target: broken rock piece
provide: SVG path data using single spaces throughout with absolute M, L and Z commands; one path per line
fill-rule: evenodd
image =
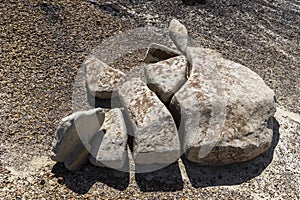
M 117 169 L 119 169 L 123 167 L 127 158 L 127 131 L 126 126 L 121 109 L 115 108 L 105 113 L 105 118 L 104 122 L 99 131 L 94 137 L 91 142 L 92 148 L 91 153 L 89 157 L 89 161 L 94 165 L 103 167 L 107 167 Z
M 91 94 L 96 97 L 102 99 L 110 99 L 117 96 L 117 85 L 124 79 L 125 75 L 124 73 L 117 69 L 115 69 L 109 66 L 94 56 L 89 56 L 84 63 L 86 70 L 87 88 L 90 93 Z
M 169 29 L 169 34 L 172 40 L 176 46 L 179 51 L 185 55 L 186 54 L 186 50 L 188 43 L 188 33 L 186 27 L 177 20 L 175 19 L 174 19 L 170 22 Z
M 144 59 L 144 62 L 148 64 L 151 63 L 155 63 L 164 60 L 174 57 L 179 56 L 181 53 L 168 47 L 159 44 L 153 43 L 152 42 L 148 48 L 148 50 Z
M 187 63 L 185 56 L 176 56 L 178 57 L 171 58 L 154 64 L 150 64 L 145 67 L 145 74 L 147 82 L 148 87 L 158 95 L 162 102 L 167 103 L 169 102 L 171 98 L 180 88 L 186 81 Z
M 124 83 L 119 89 L 119 95 L 123 106 L 133 129 L 134 143 L 134 159 L 136 164 L 169 164 L 177 160 L 180 156 L 180 146 L 176 126 L 171 115 L 168 110 L 155 94 L 153 93 L 142 80 L 136 78 Z
M 62 119 L 60 124 L 56 132 L 56 136 L 52 143 L 53 146 L 51 158 L 52 160 L 60 162 L 64 162 L 67 169 L 71 170 L 75 170 L 80 168 L 83 164 L 87 162 L 88 151 L 90 150 L 90 141 L 94 135 L 98 131 L 102 124 L 104 120 L 104 113 L 101 108 L 98 108 L 87 111 L 81 111 L 74 113 L 69 116 Z

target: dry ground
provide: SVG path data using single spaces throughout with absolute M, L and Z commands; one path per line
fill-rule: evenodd
M 186 6 L 177 0 L 157 1 L 118 1 L 121 6 L 112 7 L 95 5 L 86 0 L 23 1 L 1 0 L 0 5 L 0 125 L 0 199 L 46 199 L 95 198 L 134 199 L 146 197 L 150 199 L 157 198 L 248 198 L 252 199 L 267 198 L 299 199 L 300 185 L 299 163 L 300 123 L 299 117 L 300 109 L 300 27 L 300 5 L 297 0 L 255 1 L 239 1 L 235 0 L 223 1 L 207 0 L 206 5 Z M 86 55 L 104 40 L 115 34 L 138 27 L 149 25 L 166 28 L 171 18 L 177 18 L 187 26 L 191 36 L 198 41 L 201 46 L 212 48 L 222 53 L 225 57 L 243 64 L 256 71 L 276 93 L 280 111 L 276 116 L 278 123 L 274 128 L 275 132 L 273 146 L 269 151 L 251 162 L 219 168 L 208 168 L 196 166 L 183 160 L 157 173 L 138 175 L 122 173 L 111 170 L 87 166 L 79 172 L 67 172 L 61 164 L 56 164 L 49 159 L 52 139 L 60 119 L 72 112 L 71 100 L 74 79 Z

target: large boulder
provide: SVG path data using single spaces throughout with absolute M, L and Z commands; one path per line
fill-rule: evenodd
M 188 160 L 202 164 L 217 165 L 227 164 L 249 160 L 264 152 L 271 146 L 272 138 L 272 118 L 276 110 L 274 93 L 257 74 L 246 67 L 231 61 L 222 58 L 220 54 L 208 49 L 188 47 L 187 52 L 187 58 L 191 67 L 190 71 L 191 73 L 190 77 L 186 83 L 174 96 L 171 101 L 170 108 L 176 119 L 178 126 L 183 148 L 185 155 Z
M 173 58 L 172 58 L 152 64 L 145 66 L 145 74 L 148 87 L 157 94 L 161 101 L 165 103 L 168 103 L 173 95 L 175 94 L 186 81 L 187 63 L 185 56 L 178 56 Z
M 80 169 L 80 167 L 88 161 L 88 157 L 89 151 L 91 147 L 89 143 L 94 136 L 100 128 L 103 123 L 104 119 L 104 113 L 101 108 L 93 109 L 92 110 L 75 112 L 69 116 L 62 119 L 58 128 L 56 132 L 56 136 L 53 141 L 52 146 L 53 146 L 51 158 L 52 160 L 60 162 L 64 162 L 66 168 L 70 170 L 75 170 Z
M 110 99 L 116 96 L 117 94 L 117 85 L 124 79 L 125 75 L 123 72 L 117 69 L 113 68 L 109 66 L 105 63 L 98 59 L 94 56 L 90 56 L 85 60 L 84 65 L 86 68 L 86 85 L 88 90 L 90 94 L 98 98 L 103 99 Z
M 127 158 L 127 130 L 126 126 L 121 109 L 115 108 L 105 113 L 105 119 L 103 124 L 98 132 L 91 141 L 91 147 L 92 145 L 91 153 L 89 157 L 89 161 L 94 165 L 103 167 L 107 167 L 117 169 L 121 169 L 124 165 Z
M 136 164 L 169 164 L 177 160 L 180 155 L 180 145 L 176 126 L 169 111 L 153 92 L 149 89 L 145 83 L 139 79 L 134 78 L 121 85 L 118 91 L 122 104 L 123 105 L 133 131 L 134 141 L 134 159 Z

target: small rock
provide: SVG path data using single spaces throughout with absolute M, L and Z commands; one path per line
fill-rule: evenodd
M 165 103 L 168 103 L 173 95 L 175 94 L 186 81 L 187 63 L 185 56 L 176 56 L 178 57 L 171 58 L 154 64 L 150 64 L 145 67 L 145 74 L 147 82 L 148 87 L 157 94 L 161 101 Z
M 169 29 L 169 34 L 172 40 L 176 46 L 179 51 L 185 55 L 186 54 L 186 50 L 188 42 L 188 33 L 186 27 L 177 20 L 175 19 L 174 19 L 170 22 Z
M 117 69 L 115 69 L 109 66 L 100 60 L 93 56 L 89 56 L 84 63 L 86 70 L 87 88 L 90 93 L 94 96 L 101 99 L 110 99 L 117 96 L 117 87 L 118 83 L 122 81 L 124 79 L 125 75 L 124 73 Z
M 103 167 L 103 166 L 116 169 L 119 169 L 123 167 L 127 158 L 127 131 L 125 122 L 123 116 L 122 112 L 119 108 L 115 108 L 105 113 L 105 119 L 103 124 L 100 130 L 94 137 L 91 142 L 92 147 L 91 154 L 89 157 L 90 162 L 94 165 Z
M 148 64 L 151 63 L 155 63 L 164 60 L 174 57 L 179 56 L 181 53 L 166 46 L 160 45 L 161 44 L 152 43 L 149 47 L 145 57 L 144 60 L 144 62 Z
M 75 170 L 80 168 L 82 164 L 87 163 L 88 150 L 91 148 L 89 143 L 94 135 L 100 128 L 103 123 L 104 119 L 104 113 L 101 108 L 98 108 L 87 111 L 80 111 L 62 119 L 56 133 L 57 133 L 56 138 L 52 141 L 53 148 L 51 158 L 52 160 L 60 162 L 64 162 L 67 169 L 71 170 Z
M 138 79 L 132 79 L 124 83 L 119 89 L 119 95 L 123 106 L 133 129 L 134 141 L 134 158 L 136 164 L 153 164 L 155 163 L 160 164 L 171 163 L 177 160 L 180 155 L 180 145 L 176 127 L 172 117 L 168 110 L 155 94 L 155 93 L 150 90 L 144 82 Z

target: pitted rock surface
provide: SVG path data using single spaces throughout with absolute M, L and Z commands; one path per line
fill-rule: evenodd
M 119 70 L 111 67 L 94 56 L 89 56 L 84 63 L 84 64 L 86 68 L 86 72 L 87 86 L 88 90 L 92 95 L 101 99 L 109 99 L 116 96 L 117 94 L 117 84 L 122 81 L 125 77 L 125 74 Z
M 148 87 L 157 94 L 162 102 L 167 103 L 169 102 L 171 98 L 180 88 L 186 81 L 187 67 L 187 62 L 185 56 L 176 56 L 178 57 L 171 58 L 154 64 L 150 64 L 145 67 L 145 74 L 147 82 Z
M 104 167 L 108 167 L 116 169 L 119 169 L 123 167 L 127 158 L 127 130 L 126 126 L 121 109 L 115 108 L 105 113 L 105 119 L 103 124 L 100 129 L 91 141 L 91 147 L 92 145 L 91 153 L 89 157 L 89 161 L 94 165 Z
M 133 79 L 126 82 L 118 89 L 121 101 L 133 129 L 134 141 L 134 155 L 135 163 L 140 164 L 151 164 L 156 163 L 158 164 L 171 163 L 177 160 L 180 155 L 180 145 L 175 123 L 169 111 L 154 93 L 147 86 L 144 82 L 139 79 Z

